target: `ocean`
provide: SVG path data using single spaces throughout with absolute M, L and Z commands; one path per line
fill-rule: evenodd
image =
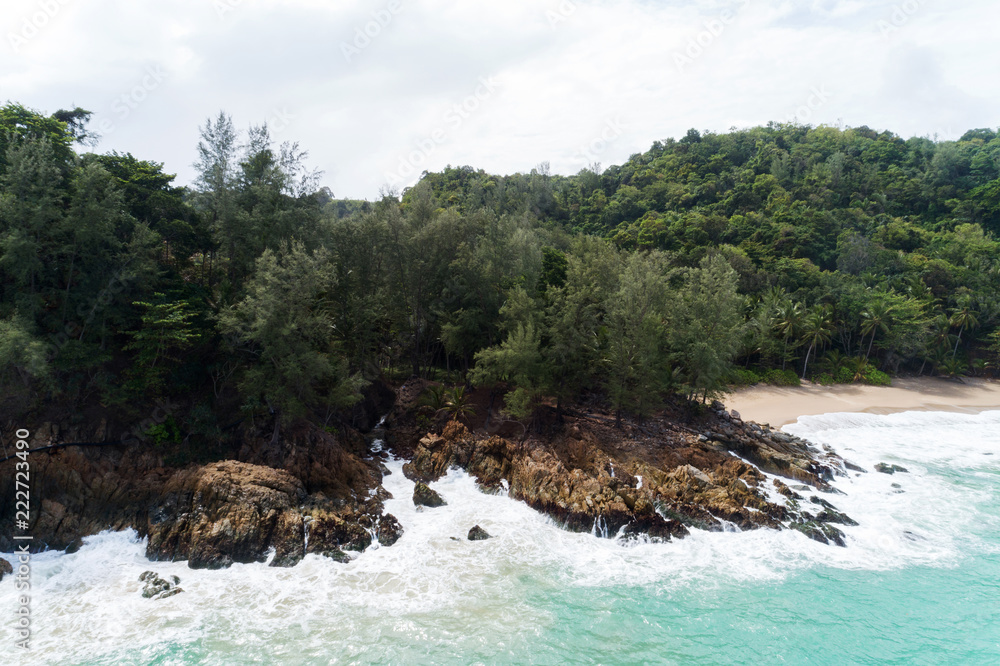
M 394 547 L 373 547 L 344 566 L 312 555 L 291 570 L 239 564 L 223 571 L 192 571 L 183 563 L 149 563 L 144 557 L 145 544 L 133 532 L 96 534 L 76 554 L 46 553 L 32 558 L 32 651 L 20 654 L 14 646 L 14 615 L 5 611 L 0 632 L 2 663 L 50 664 L 653 664 L 1000 664 L 1000 410 L 976 415 L 916 412 L 890 415 L 838 414 L 803 418 L 784 430 L 831 448 L 869 471 L 880 461 L 906 468 L 908 473 L 853 473 L 833 483 L 843 494 L 824 497 L 861 524 L 846 528 L 847 548 L 821 545 L 794 531 L 700 532 L 667 544 L 621 542 L 562 530 L 544 516 L 506 497 L 480 493 L 470 476 L 458 470 L 432 485 L 449 503 L 444 508 L 417 510 L 411 502 L 412 486 L 395 461 L 384 484 L 396 497 L 385 504 L 406 530 Z M 138 576 L 145 570 L 180 577 L 184 593 L 162 600 L 143 599 Z M 0 583 L 0 610 L 16 608 L 15 588 L 9 578 Z M 477 523 L 495 538 L 471 543 L 464 536 Z

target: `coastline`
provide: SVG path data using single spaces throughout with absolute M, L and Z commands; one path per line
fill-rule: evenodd
M 723 401 L 729 409 L 737 411 L 744 419 L 769 424 L 776 429 L 795 422 L 802 416 L 841 412 L 883 414 L 911 411 L 936 411 L 974 413 L 1000 409 L 1000 382 L 976 378 L 965 378 L 964 383 L 935 377 L 894 378 L 891 387 L 880 387 L 857 384 L 825 386 L 806 382 L 797 387 L 782 387 L 759 385 L 735 391 L 727 395 Z

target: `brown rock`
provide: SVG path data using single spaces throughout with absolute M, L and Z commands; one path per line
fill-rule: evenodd
M 162 499 L 149 513 L 147 556 L 154 561 L 187 559 L 191 568 L 224 568 L 235 562 L 264 562 L 268 548 L 276 548 L 275 566 L 290 566 L 302 558 L 304 537 L 302 519 L 296 508 L 307 497 L 302 482 L 283 471 L 234 461 L 226 461 L 178 472 L 167 482 Z
M 437 507 L 442 506 L 447 504 L 439 494 L 422 482 L 416 482 L 413 493 L 413 501 L 416 506 Z

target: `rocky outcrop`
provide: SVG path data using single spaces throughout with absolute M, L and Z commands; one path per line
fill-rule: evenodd
M 177 469 L 166 467 L 154 446 L 137 442 L 96 448 L 70 447 L 32 455 L 32 498 L 38 508 L 29 527 L 33 549 L 79 549 L 83 537 L 107 530 L 133 529 L 148 539 L 147 554 L 153 560 L 187 560 L 194 568 L 219 568 L 235 562 L 261 562 L 274 550 L 273 566 L 292 566 L 309 553 L 322 553 L 340 559 L 345 551 L 360 551 L 372 544 L 390 545 L 398 539 L 402 529 L 392 515 L 384 515 L 384 500 L 390 496 L 381 485 L 379 462 L 369 459 L 364 438 L 347 428 L 335 435 L 307 425 L 281 430 L 275 442 L 272 429 L 243 433 L 236 459 Z M 13 551 L 13 506 L 12 461 L 0 464 L 0 550 Z M 97 431 L 63 430 L 47 423 L 32 435 L 31 448 L 67 441 L 99 441 L 113 434 L 103 421 Z
M 235 562 L 265 562 L 269 548 L 276 549 L 273 565 L 292 566 L 304 556 L 304 531 L 303 518 L 297 507 L 305 500 L 307 494 L 301 481 L 284 471 L 233 461 L 223 462 L 179 471 L 168 480 L 159 499 L 149 511 L 147 556 L 153 561 L 187 559 L 192 568 L 224 568 Z
M 5 559 L 0 558 L 0 581 L 2 581 L 5 576 L 13 574 L 13 568 L 10 562 Z
M 415 506 L 438 507 L 447 504 L 438 493 L 423 483 L 418 481 L 415 485 L 412 498 Z
M 589 531 L 602 536 L 644 537 L 659 540 L 685 536 L 690 528 L 719 531 L 764 528 L 792 528 L 843 546 L 843 534 L 830 524 L 854 524 L 849 518 L 815 496 L 809 500 L 819 508 L 814 515 L 800 508 L 802 497 L 778 479 L 771 484 L 787 500 L 771 500 L 761 469 L 811 486 L 819 491 L 834 491 L 828 482 L 841 469 L 837 457 L 810 449 L 806 442 L 755 424 L 743 424 L 737 416 L 717 410 L 706 417 L 699 430 L 663 420 L 622 431 L 599 419 L 569 418 L 557 435 L 515 443 L 498 435 L 473 434 L 456 422 L 449 423 L 440 435 L 429 434 L 421 438 L 403 473 L 420 485 L 441 478 L 452 465 L 464 468 L 489 492 L 505 492 L 555 519 L 573 531 Z

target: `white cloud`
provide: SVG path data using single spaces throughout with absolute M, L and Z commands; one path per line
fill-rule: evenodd
M 956 136 L 971 127 L 999 126 L 1000 82 L 983 74 L 998 69 L 1000 53 L 990 32 L 1000 12 L 995 2 L 813 0 L 809 3 L 786 0 L 493 0 L 464 4 L 443 0 L 398 0 L 398 6 L 382 0 L 328 3 L 317 0 L 178 0 L 170 3 L 63 0 L 8 0 L 0 28 L 0 100 L 18 101 L 47 112 L 76 104 L 96 111 L 95 122 L 114 125 L 99 149 L 129 151 L 143 158 L 162 161 L 188 183 L 200 124 L 223 108 L 242 126 L 280 115 L 292 117 L 276 138 L 300 141 L 337 195 L 374 198 L 390 173 L 441 127 L 445 134 L 424 157 L 419 169 L 468 164 L 496 172 L 524 171 L 547 159 L 555 172 L 574 173 L 595 157 L 606 166 L 647 148 L 655 140 L 683 135 L 689 127 L 716 131 L 786 119 L 807 108 L 810 123 L 864 124 L 905 134 Z M 475 92 L 481 77 L 495 77 L 502 85 L 456 126 L 445 114 Z M 161 68 L 163 81 L 148 89 L 150 68 Z M 31 23 L 46 7 L 55 8 L 41 26 Z M 359 51 L 345 58 L 344 43 Z M 679 67 L 678 53 L 691 59 Z

